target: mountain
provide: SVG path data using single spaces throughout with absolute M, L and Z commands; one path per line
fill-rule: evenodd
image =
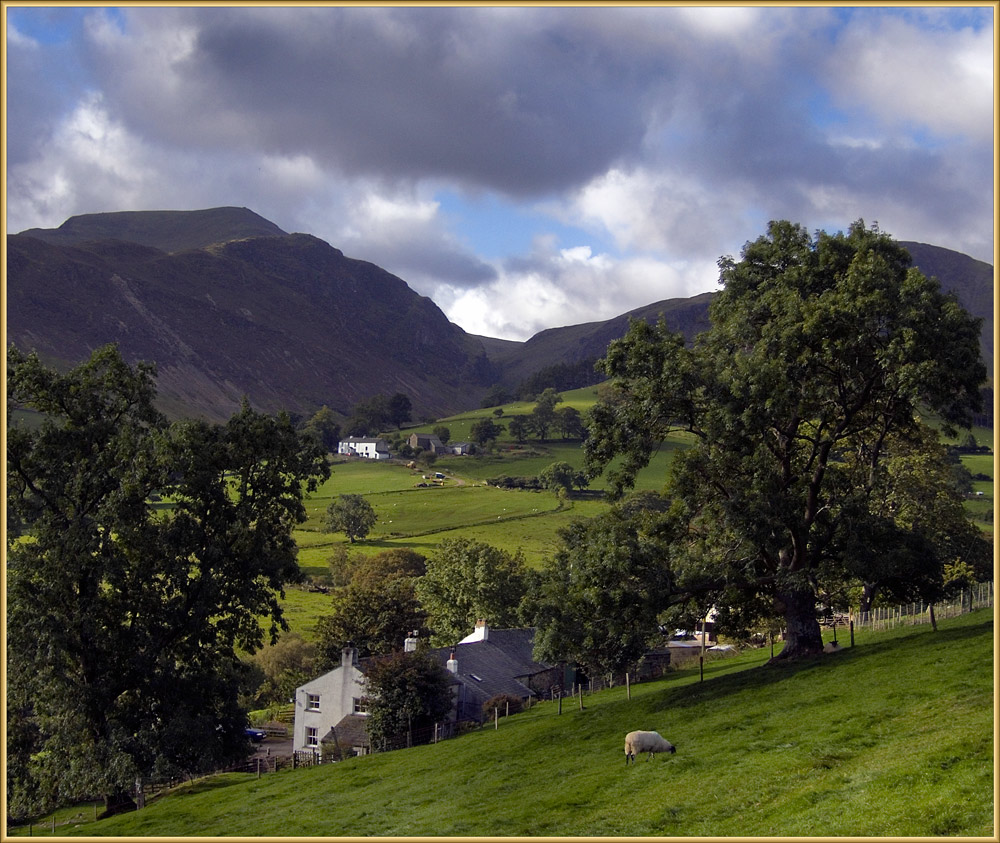
M 20 233 L 54 245 L 76 245 L 90 241 L 107 240 L 120 240 L 152 247 L 170 253 L 204 248 L 213 244 L 265 236 L 285 236 L 286 232 L 274 224 L 246 208 L 224 207 L 212 209 L 181 212 L 168 211 L 118 212 L 73 216 L 57 229 L 29 229 Z
M 689 338 L 708 327 L 708 307 L 713 294 L 657 302 L 608 320 L 545 330 L 524 342 L 472 336 L 450 322 L 431 300 L 416 293 L 401 279 L 371 263 L 354 259 L 312 235 L 286 232 L 248 209 L 227 207 L 195 211 L 120 212 L 72 217 L 57 229 L 31 229 L 8 237 L 7 290 L 7 339 L 60 369 L 79 363 L 100 345 L 117 341 L 126 359 L 156 362 L 161 407 L 171 416 L 199 416 L 219 421 L 229 417 L 245 394 L 257 408 L 310 414 L 324 404 L 346 416 L 354 405 L 379 393 L 409 395 L 416 417 L 440 417 L 477 406 L 489 387 L 498 382 L 513 388 L 540 370 L 560 364 L 586 363 L 603 355 L 610 341 L 623 335 L 630 319 L 665 320 Z M 917 266 L 955 292 L 968 311 L 983 319 L 982 354 L 992 375 L 993 345 L 993 267 L 957 252 L 925 244 L 905 242 Z
M 625 335 L 630 320 L 636 319 L 656 322 L 662 314 L 670 330 L 682 332 L 689 339 L 709 327 L 708 306 L 713 294 L 705 293 L 692 298 L 665 300 L 633 310 L 609 320 L 544 330 L 514 347 L 507 346 L 493 350 L 487 346 L 491 361 L 498 367 L 505 385 L 514 387 L 538 370 L 562 363 L 575 363 L 602 357 L 611 341 Z
M 571 363 L 602 357 L 610 341 L 624 335 L 630 319 L 641 319 L 655 323 L 662 315 L 671 331 L 680 332 L 689 340 L 709 327 L 708 308 L 715 293 L 704 293 L 691 298 L 663 300 L 634 310 L 610 320 L 544 330 L 518 346 L 486 347 L 491 359 L 501 371 L 504 385 L 512 388 L 538 370 L 562 363 Z M 945 291 L 954 292 L 964 307 L 973 315 L 983 320 L 981 335 L 981 352 L 991 379 L 993 374 L 994 266 L 958 252 L 937 246 L 900 240 L 912 257 L 914 266 L 930 277 L 936 277 Z
M 414 292 L 401 279 L 370 263 L 345 257 L 339 250 L 308 234 L 288 234 L 246 209 L 223 208 L 205 211 L 99 214 L 76 217 L 54 230 L 32 230 L 8 237 L 8 339 L 60 368 L 80 362 L 102 343 L 117 342 L 127 360 L 156 362 L 161 407 L 172 416 L 195 415 L 217 420 L 229 417 L 245 393 L 257 408 L 311 413 L 324 404 L 345 414 L 360 401 L 379 393 L 404 393 L 411 397 L 415 416 L 443 416 L 470 406 L 496 377 L 481 342 L 451 323 L 431 300 Z

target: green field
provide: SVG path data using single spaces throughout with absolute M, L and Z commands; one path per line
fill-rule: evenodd
M 489 454 L 441 457 L 430 468 L 408 469 L 404 462 L 379 463 L 361 459 L 336 461 L 330 479 L 305 501 L 309 520 L 295 532 L 301 567 L 306 576 L 320 582 L 329 572 L 329 562 L 336 546 L 349 547 L 353 553 L 370 554 L 389 548 L 406 547 L 428 556 L 445 539 L 466 538 L 494 545 L 513 554 L 521 552 L 529 566 L 539 568 L 557 547 L 558 531 L 574 520 L 596 516 L 608 505 L 600 494 L 607 488 L 603 478 L 595 479 L 587 491 L 564 502 L 551 492 L 503 490 L 484 486 L 487 479 L 501 475 L 533 476 L 555 461 L 565 461 L 577 468 L 583 468 L 583 451 L 580 442 L 564 442 L 557 438 L 541 443 L 534 439 L 518 444 L 504 434 Z M 327 507 L 336 494 L 363 494 L 377 511 L 378 523 L 366 540 L 350 545 L 343 534 L 323 532 L 322 522 Z M 291 629 L 309 639 L 317 619 L 329 609 L 329 596 L 304 589 L 290 588 L 284 605 Z M 673 434 L 637 478 L 637 490 L 660 490 L 664 485 L 672 455 L 692 442 L 690 434 Z M 449 428 L 451 441 L 467 441 L 469 428 L 480 418 L 493 418 L 493 408 L 472 411 L 407 430 L 430 433 L 438 424 Z M 969 498 L 966 506 L 981 528 L 992 534 L 993 481 L 974 481 L 974 491 L 983 493 Z M 573 406 L 585 413 L 596 399 L 596 388 L 590 387 L 565 393 L 562 406 Z M 993 454 L 962 457 L 970 472 L 993 478 Z M 504 406 L 500 422 L 512 415 L 529 413 L 534 404 L 522 402 Z M 992 444 L 992 430 L 979 428 L 972 430 L 979 443 Z M 446 475 L 445 481 L 433 481 L 436 471 Z M 430 482 L 438 484 L 422 489 L 417 484 Z
M 631 688 L 631 700 L 622 687 L 585 696 L 582 711 L 575 700 L 543 703 L 499 723 L 442 743 L 264 776 L 230 774 L 185 785 L 141 811 L 99 822 L 88 821 L 86 807 L 75 825 L 58 826 L 57 834 L 95 836 L 558 836 L 984 836 L 995 840 L 993 754 L 993 619 L 989 610 L 942 622 L 935 633 L 929 626 L 903 627 L 891 632 L 857 634 L 857 647 L 791 664 L 765 666 L 767 651 L 757 650 L 707 664 L 703 683 L 696 668 Z M 625 767 L 622 747 L 624 732 L 634 728 L 656 729 L 678 746 L 677 752 Z M 33 834 L 47 833 L 44 819 Z

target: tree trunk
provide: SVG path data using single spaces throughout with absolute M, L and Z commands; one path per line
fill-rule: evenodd
M 815 610 L 816 596 L 811 588 L 801 590 L 792 590 L 780 592 L 777 596 L 783 608 L 786 626 L 785 639 L 785 646 L 775 659 L 779 660 L 819 654 L 824 650 L 821 633 Z
M 864 582 L 860 599 L 859 613 L 864 614 L 871 611 L 874 600 L 876 596 L 877 588 L 874 584 Z

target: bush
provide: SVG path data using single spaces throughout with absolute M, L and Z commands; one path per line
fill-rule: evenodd
M 488 719 L 494 717 L 494 710 L 497 710 L 501 716 L 506 716 L 507 713 L 511 714 L 515 714 L 523 710 L 523 703 L 521 699 L 508 694 L 501 693 L 493 696 L 484 703 L 482 709 L 484 718 Z
M 487 484 L 498 488 L 509 489 L 517 489 L 537 491 L 543 490 L 544 486 L 537 476 L 523 476 L 513 477 L 506 475 L 486 479 Z

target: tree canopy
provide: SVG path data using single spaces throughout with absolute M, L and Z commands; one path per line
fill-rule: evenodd
M 287 416 L 263 416 L 245 404 L 224 426 L 192 421 L 169 424 L 155 408 L 154 368 L 143 363 L 131 369 L 114 346 L 106 346 L 67 374 L 60 374 L 11 347 L 8 353 L 8 403 L 37 410 L 44 420 L 33 428 L 9 422 L 7 444 L 7 507 L 18 530 L 8 533 L 7 559 L 9 808 L 13 815 L 31 814 L 57 801 L 104 793 L 110 801 L 131 791 L 137 779 L 159 772 L 198 772 L 244 754 L 246 714 L 238 702 L 242 668 L 237 652 L 252 653 L 285 625 L 279 600 L 285 583 L 300 577 L 291 527 L 305 519 L 302 494 L 328 475 L 324 454 L 314 440 L 299 438 Z
M 364 539 L 377 522 L 377 516 L 373 507 L 362 495 L 354 494 L 343 494 L 332 500 L 327 509 L 326 518 L 326 527 L 328 532 L 342 532 L 346 534 L 352 544 L 358 539 Z
M 335 591 L 332 598 L 332 612 L 318 621 L 316 628 L 320 669 L 330 669 L 339 663 L 342 649 L 350 643 L 363 655 L 384 655 L 402 647 L 404 640 L 412 630 L 426 636 L 426 613 L 416 597 L 416 581 L 426 570 L 424 556 L 403 548 L 385 551 L 352 564 L 353 573 L 349 583 Z
M 672 543 L 671 560 L 679 587 L 718 600 L 723 622 L 744 623 L 750 616 L 776 612 L 786 621 L 786 656 L 818 651 L 822 645 L 814 610 L 820 579 L 844 570 L 846 548 L 859 525 L 872 525 L 876 494 L 886 473 L 890 441 L 917 439 L 919 411 L 932 411 L 948 426 L 967 427 L 978 408 L 985 369 L 979 358 L 979 323 L 933 280 L 911 267 L 908 253 L 887 235 L 859 220 L 846 233 L 809 235 L 804 228 L 785 221 L 770 223 L 767 234 L 744 246 L 740 261 L 724 257 L 719 263 L 722 289 L 710 306 L 711 327 L 689 347 L 663 324 L 632 323 L 625 337 L 612 343 L 600 366 L 616 386 L 610 398 L 595 406 L 585 448 L 590 472 L 605 472 L 615 490 L 627 488 L 669 432 L 679 429 L 693 433 L 695 445 L 674 459 L 668 491 L 684 514 L 685 533 Z M 894 535 L 908 526 L 893 518 Z M 885 530 L 872 532 L 872 538 L 890 539 Z
M 417 594 L 429 617 L 428 624 L 433 631 L 432 642 L 437 646 L 451 646 L 472 631 L 477 620 L 484 619 L 499 628 L 515 626 L 519 620 L 518 609 L 527 589 L 526 565 L 520 553 L 513 555 L 485 543 L 464 539 L 444 540 L 428 560 L 426 574 L 417 581 Z
M 632 513 L 620 506 L 593 520 L 575 522 L 561 532 L 561 545 L 541 573 L 525 604 L 536 628 L 535 653 L 539 661 L 575 661 L 592 674 L 617 674 L 635 666 L 653 642 L 661 639 L 657 619 L 672 597 L 672 573 L 664 563 L 665 541 L 643 526 L 644 512 Z
M 414 652 L 394 652 L 376 659 L 365 674 L 365 701 L 368 712 L 366 728 L 374 750 L 389 749 L 408 739 L 414 742 L 413 733 L 418 730 L 428 735 L 433 724 L 445 718 L 452 708 L 451 676 L 441 664 L 428 654 L 419 650 Z

